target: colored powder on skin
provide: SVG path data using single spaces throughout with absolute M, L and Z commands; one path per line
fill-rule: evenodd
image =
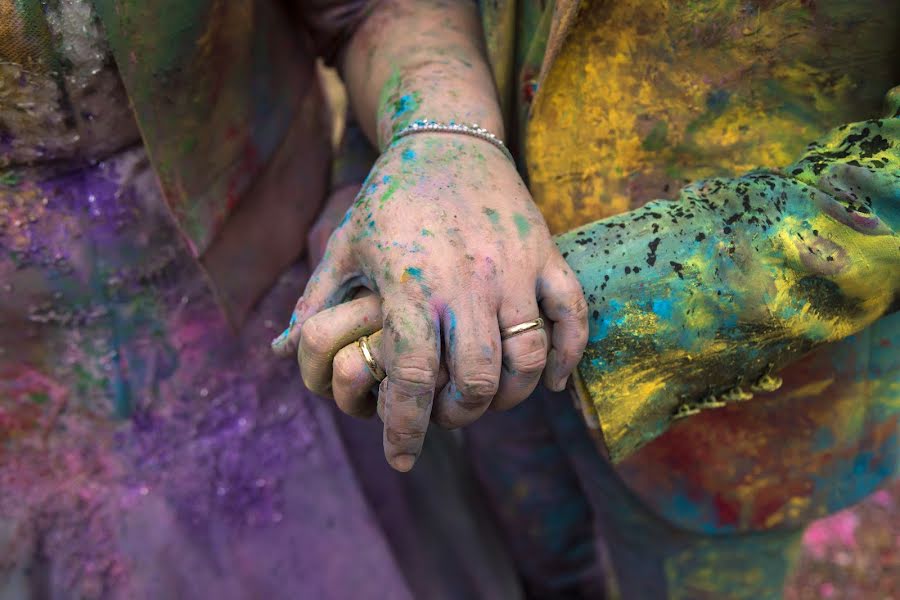
M 531 225 L 527 219 L 522 215 L 517 213 L 513 215 L 513 219 L 519 234 L 520 239 L 526 239 L 531 229 Z
M 403 151 L 402 155 L 401 155 L 403 160 L 408 162 L 414 160 L 416 156 L 415 152 L 411 149 L 408 148 Z
M 393 118 L 399 118 L 417 109 L 419 105 L 419 94 L 415 92 L 412 94 L 405 94 L 398 99 L 394 104 L 394 111 Z
M 353 213 L 353 209 L 351 208 L 351 209 L 347 210 L 344 215 L 337 228 L 339 229 L 345 225 L 350 219 Z
M 482 212 L 486 215 L 491 222 L 495 227 L 499 227 L 500 223 L 499 222 L 499 214 L 494 210 L 490 208 L 484 207 Z
M 390 199 L 399 187 L 399 182 L 393 179 L 391 176 L 388 175 L 383 178 L 383 182 L 388 185 L 387 189 L 384 192 L 379 199 L 379 203 L 383 204 Z
M 451 355 L 455 353 L 457 338 L 457 319 L 455 313 L 452 309 L 447 309 L 448 329 L 448 350 Z
M 392 71 L 390 76 L 381 91 L 379 99 L 379 114 L 384 115 L 388 106 L 390 105 L 392 96 L 396 94 L 401 84 L 401 79 L 399 70 L 395 67 Z
M 421 281 L 423 276 L 421 268 L 415 267 L 407 267 L 404 272 L 400 279 L 401 283 L 405 283 L 411 279 L 413 279 L 417 281 Z

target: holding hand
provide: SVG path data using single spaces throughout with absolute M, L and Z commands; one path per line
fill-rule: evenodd
M 579 284 L 557 250 L 542 219 L 511 162 L 498 149 L 481 140 L 453 134 L 420 134 L 397 141 L 378 161 L 355 202 L 330 240 L 325 255 L 296 307 L 291 331 L 275 345 L 277 352 L 290 355 L 297 347 L 305 383 L 314 391 L 327 394 L 333 390 L 341 407 L 352 413 L 364 412 L 354 394 L 344 396 L 343 382 L 332 388 L 331 358 L 342 347 L 383 327 L 380 350 L 387 378 L 381 384 L 379 401 L 383 406 L 386 454 L 392 465 L 401 470 L 412 468 L 430 418 L 447 428 L 470 424 L 491 405 L 501 409 L 513 406 L 532 393 L 546 367 L 545 381 L 550 389 L 560 390 L 581 356 L 587 337 L 586 306 Z M 545 316 L 554 323 L 552 344 L 541 327 L 524 332 L 501 343 L 501 331 L 539 319 L 539 303 Z M 372 296 L 335 307 L 359 286 L 378 292 L 381 300 L 380 312 Z M 449 379 L 444 386 L 439 376 L 441 357 L 445 356 Z M 343 332 L 335 333 L 336 324 L 342 324 Z

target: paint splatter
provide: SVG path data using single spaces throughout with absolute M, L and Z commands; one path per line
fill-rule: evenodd
M 502 229 L 502 226 L 500 224 L 500 218 L 498 213 L 496 210 L 486 207 L 484 207 L 482 212 L 490 221 L 494 227 L 498 229 Z
M 400 282 L 405 283 L 411 280 L 422 281 L 423 275 L 421 268 L 417 267 L 407 267 L 404 271 L 400 278 Z
M 520 239 L 526 239 L 530 232 L 531 228 L 531 224 L 526 217 L 516 212 L 513 216 L 513 220 L 516 226 Z
M 410 94 L 405 94 L 398 99 L 394 104 L 394 111 L 393 118 L 397 119 L 414 111 L 418 108 L 420 99 L 418 92 L 414 92 Z

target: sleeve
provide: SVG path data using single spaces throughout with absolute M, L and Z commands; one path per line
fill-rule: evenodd
M 900 89 L 889 91 L 886 118 L 844 125 L 809 146 L 796 162 L 780 171 L 759 170 L 740 177 L 701 180 L 685 188 L 677 201 L 654 201 L 634 211 L 576 229 L 558 238 L 558 245 L 582 282 L 591 311 L 589 345 L 575 376 L 576 393 L 595 408 L 611 459 L 616 462 L 665 431 L 672 419 L 693 414 L 701 408 L 749 399 L 753 390 L 770 391 L 778 385 L 777 371 L 820 345 L 850 336 L 898 308 L 900 269 Z
M 313 42 L 317 54 L 330 65 L 336 62 L 341 49 L 352 36 L 354 31 L 370 13 L 379 0 L 292 0 L 301 24 L 308 32 Z

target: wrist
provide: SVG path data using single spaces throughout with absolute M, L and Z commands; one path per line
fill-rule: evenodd
M 378 145 L 383 149 L 393 141 L 397 135 L 416 121 L 428 120 L 446 124 L 478 124 L 502 141 L 505 135 L 502 116 L 489 73 L 463 81 L 429 73 L 408 73 L 404 76 L 395 73 L 383 87 L 378 112 Z
M 395 134 L 390 143 L 392 145 L 404 138 L 416 135 L 453 135 L 464 136 L 483 141 L 493 146 L 503 154 L 511 163 L 515 163 L 513 156 L 501 139 L 490 131 L 476 123 L 469 124 L 450 122 L 441 122 L 434 120 L 416 120 Z

